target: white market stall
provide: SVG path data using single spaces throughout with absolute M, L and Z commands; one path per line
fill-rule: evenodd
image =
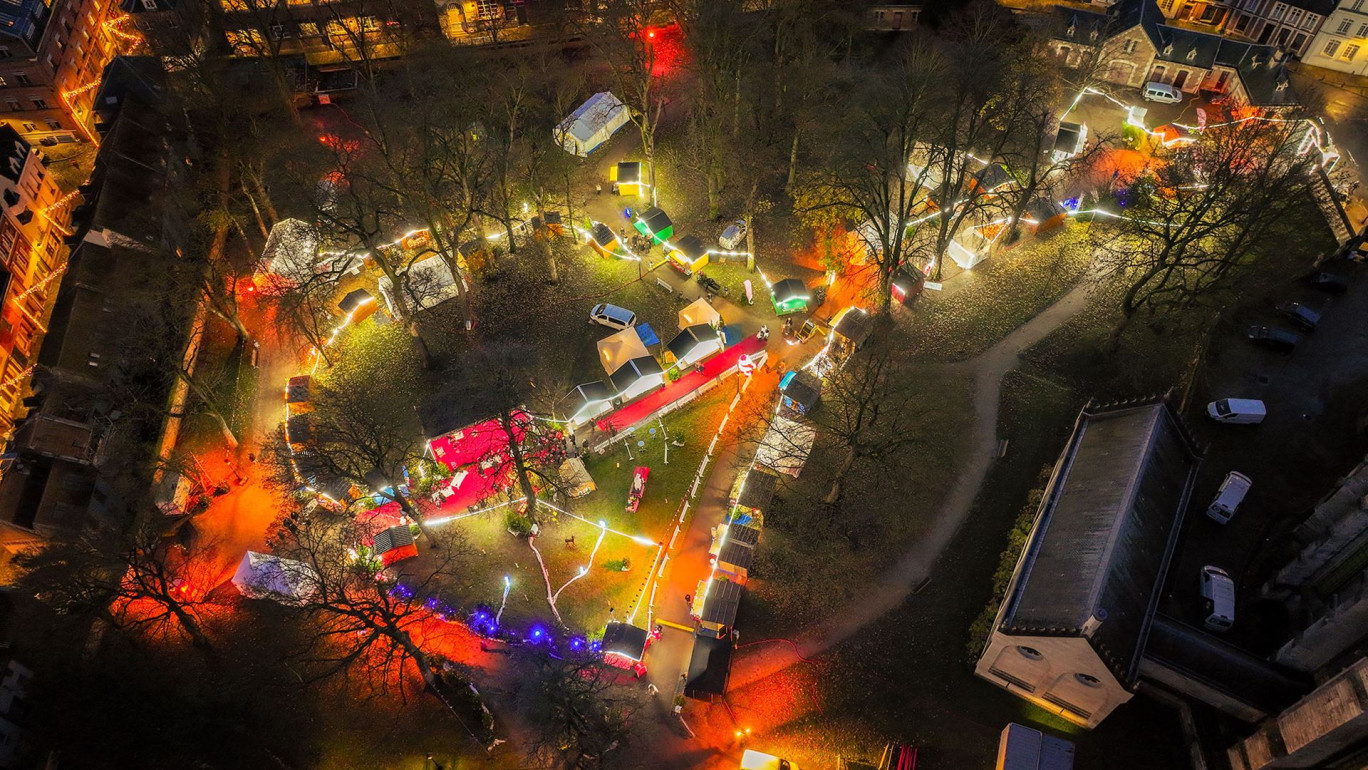
M 446 261 L 439 256 L 434 255 L 413 263 L 401 279 L 404 283 L 408 305 L 411 310 L 427 310 L 458 296 L 460 292 L 459 280 L 451 271 Z M 398 317 L 395 305 L 394 286 L 388 276 L 381 276 L 378 282 L 379 291 L 384 298 L 391 314 Z
M 610 380 L 616 391 L 621 403 L 627 403 L 653 390 L 665 386 L 665 372 L 654 358 L 648 355 L 628 361 L 610 376 Z
M 230 581 L 241 595 L 249 598 L 270 600 L 289 605 L 299 605 L 308 601 L 317 591 L 318 575 L 310 566 L 302 562 L 248 550 Z
M 722 335 L 714 327 L 704 324 L 697 324 L 685 328 L 665 346 L 674 358 L 677 366 L 682 369 L 700 362 L 723 349 Z
M 797 478 L 804 467 L 816 438 L 815 427 L 780 416 L 776 416 L 760 442 L 755 459 L 756 465 Z
M 609 92 L 599 92 L 592 96 L 554 129 L 554 138 L 566 151 L 579 156 L 586 156 L 608 139 L 630 119 L 627 107 L 615 96 Z

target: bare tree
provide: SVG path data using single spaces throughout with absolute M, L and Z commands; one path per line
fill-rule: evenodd
M 657 30 L 652 28 L 652 20 L 658 6 L 650 0 L 608 0 L 602 5 L 600 21 L 586 33 L 597 54 L 610 67 L 617 86 L 616 93 L 620 94 L 639 133 L 647 167 L 647 182 L 650 186 L 653 205 L 658 203 L 656 164 L 656 135 L 664 110 L 665 103 L 662 61 L 657 48 Z
M 605 754 L 616 749 L 627 739 L 631 717 L 637 705 L 614 682 L 599 660 L 587 654 L 553 654 L 542 648 L 534 647 L 521 654 L 519 659 L 530 671 L 521 683 L 517 699 L 528 718 L 527 723 L 535 730 L 531 754 L 549 766 L 576 767 L 597 767 L 603 764 Z
M 1220 297 L 1238 284 L 1256 258 L 1274 243 L 1293 243 L 1308 225 L 1299 215 L 1306 211 L 1315 153 L 1300 153 L 1306 125 L 1296 121 L 1254 119 L 1208 128 L 1190 142 L 1156 149 L 1157 163 L 1122 195 L 1124 207 L 1114 225 L 1095 227 L 1095 242 L 1101 262 L 1126 288 L 1121 301 L 1121 318 L 1112 335 L 1112 348 L 1141 309 L 1159 314 Z

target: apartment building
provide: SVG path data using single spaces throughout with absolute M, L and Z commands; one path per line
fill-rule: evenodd
M 125 29 L 114 0 L 23 0 L 0 3 L 0 120 L 30 142 L 47 145 L 93 138 L 92 97 L 104 68 L 116 54 L 122 42 L 137 38 L 133 32 Z
M 64 196 L 47 168 L 48 157 L 32 147 L 10 125 L 0 125 L 0 295 L 4 302 L 0 306 L 0 437 L 8 437 L 21 406 L 20 402 L 50 308 L 49 297 L 55 295 L 68 250 L 62 239 L 66 235 L 72 196 Z
M 1304 63 L 1357 76 L 1368 76 L 1368 2 L 1364 0 L 1339 0 L 1308 46 L 1308 50 L 1303 56 Z
M 1261 44 L 1275 46 L 1295 56 L 1304 57 L 1311 46 L 1312 41 L 1334 8 L 1335 0 L 1239 0 L 1223 29 L 1227 35 Z

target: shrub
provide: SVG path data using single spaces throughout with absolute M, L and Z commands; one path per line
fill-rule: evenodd
M 1000 605 L 1004 598 L 1017 564 L 1034 524 L 1052 468 L 1048 466 L 1042 470 L 1038 486 L 1029 492 L 1025 503 L 1008 533 L 1006 547 L 1002 553 L 992 579 L 992 592 L 989 602 L 971 625 L 967 649 L 971 661 L 976 660 L 987 641 Z
M 532 534 L 532 525 L 531 521 L 516 510 L 511 509 L 506 512 L 506 524 L 509 531 L 516 536 L 524 538 Z

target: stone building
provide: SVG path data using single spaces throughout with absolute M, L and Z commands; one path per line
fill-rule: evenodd
M 1364 0 L 1339 0 L 1302 56 L 1305 64 L 1358 76 L 1368 76 L 1368 2 Z

